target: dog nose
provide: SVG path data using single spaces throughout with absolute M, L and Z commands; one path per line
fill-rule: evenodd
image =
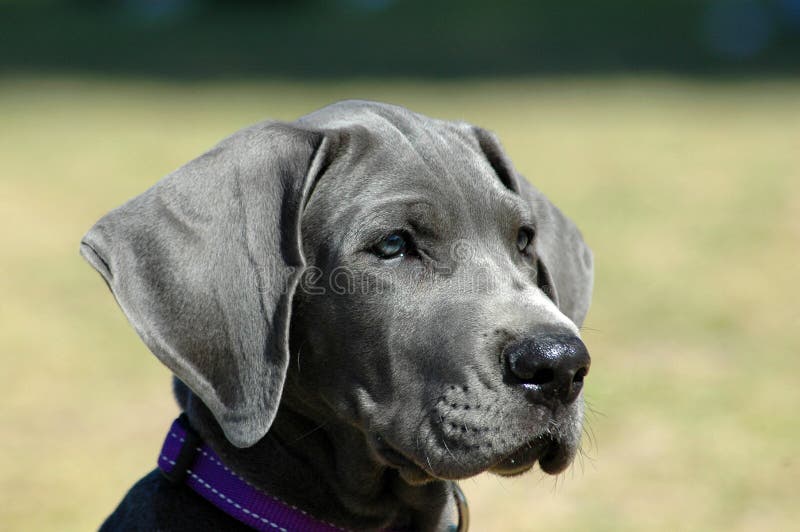
M 529 398 L 536 402 L 551 402 L 556 400 L 565 405 L 571 404 L 578 396 L 583 386 L 583 381 L 589 370 L 591 360 L 585 344 L 576 336 L 569 334 L 544 334 L 525 339 L 509 346 L 503 352 L 511 373 L 525 385 Z

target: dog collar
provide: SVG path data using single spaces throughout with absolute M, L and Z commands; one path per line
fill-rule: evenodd
M 166 478 L 174 483 L 186 485 L 216 507 L 232 517 L 256 530 L 274 532 L 327 532 L 347 530 L 317 519 L 302 510 L 256 488 L 224 465 L 219 457 L 200 437 L 191 427 L 185 414 L 181 414 L 173 423 L 166 437 L 158 459 L 158 467 Z M 468 509 L 464 495 L 455 483 L 451 483 L 458 511 L 459 524 L 449 526 L 449 532 L 466 532 L 468 525 Z

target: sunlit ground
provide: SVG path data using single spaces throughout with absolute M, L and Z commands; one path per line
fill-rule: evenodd
M 0 81 L 0 347 L 4 356 L 0 373 L 0 528 L 11 530 L 85 530 L 96 528 L 134 481 L 153 467 L 163 432 L 177 411 L 170 396 L 169 373 L 150 355 L 124 319 L 100 277 L 77 256 L 78 240 L 97 218 L 236 129 L 266 117 L 290 119 L 340 98 L 361 97 L 400 103 L 433 116 L 472 121 L 497 132 L 517 166 L 579 224 L 596 254 L 597 273 L 594 303 L 583 334 L 594 358 L 586 393 L 591 406 L 583 454 L 569 471 L 556 479 L 536 472 L 514 480 L 487 476 L 462 482 L 472 503 L 473 530 L 788 531 L 799 523 L 798 478 L 800 317 L 798 269 L 800 262 L 800 82 L 705 83 L 663 79 L 576 80 L 427 83 L 416 82 L 168 84 L 155 82 L 46 79 Z

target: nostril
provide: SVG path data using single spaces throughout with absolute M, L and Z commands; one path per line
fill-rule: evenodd
M 583 388 L 584 381 L 589 372 L 590 358 L 585 346 L 579 338 L 565 334 L 541 334 L 521 341 L 506 347 L 503 353 L 510 374 L 523 384 L 529 399 L 534 402 L 547 402 L 558 401 L 566 406 L 576 400 Z
M 536 371 L 531 378 L 526 381 L 532 384 L 541 385 L 546 384 L 554 380 L 555 376 L 554 371 L 549 368 L 544 368 Z

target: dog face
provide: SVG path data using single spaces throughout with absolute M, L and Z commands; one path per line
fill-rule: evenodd
M 537 250 L 539 225 L 551 224 L 521 192 L 517 177 L 490 134 L 469 127 L 372 109 L 362 115 L 360 123 L 370 126 L 350 131 L 346 144 L 358 147 L 342 154 L 319 180 L 302 219 L 303 248 L 309 267 L 295 298 L 292 328 L 292 356 L 299 356 L 299 363 L 290 365 L 289 378 L 297 380 L 298 395 L 284 400 L 311 402 L 363 430 L 376 458 L 399 470 L 408 482 L 423 482 L 432 478 L 464 478 L 486 470 L 508 475 L 527 471 L 538 459 L 544 471 L 559 472 L 571 462 L 580 440 L 582 402 L 576 393 L 563 400 L 530 393 L 537 385 L 515 374 L 508 356 L 520 344 L 527 357 L 536 338 L 559 336 L 577 343 L 577 326 L 557 308 L 550 275 Z M 574 368 L 570 385 L 578 388 L 588 368 L 588 356 Z
M 333 418 L 360 430 L 374 458 L 398 469 L 405 480 L 416 483 L 436 478 L 462 478 L 487 470 L 509 475 L 524 472 L 538 460 L 544 471 L 558 472 L 569 464 L 579 443 L 582 412 L 581 389 L 590 359 L 576 332 L 588 309 L 592 280 L 591 255 L 575 227 L 549 201 L 517 174 L 491 134 L 466 124 L 433 120 L 397 107 L 367 102 L 342 102 L 288 124 L 263 123 L 237 133 L 99 221 L 83 239 L 81 252 L 105 279 L 125 313 L 149 348 L 204 402 L 232 445 L 247 447 L 259 441 L 269 429 L 279 406 L 301 410 L 321 422 Z

